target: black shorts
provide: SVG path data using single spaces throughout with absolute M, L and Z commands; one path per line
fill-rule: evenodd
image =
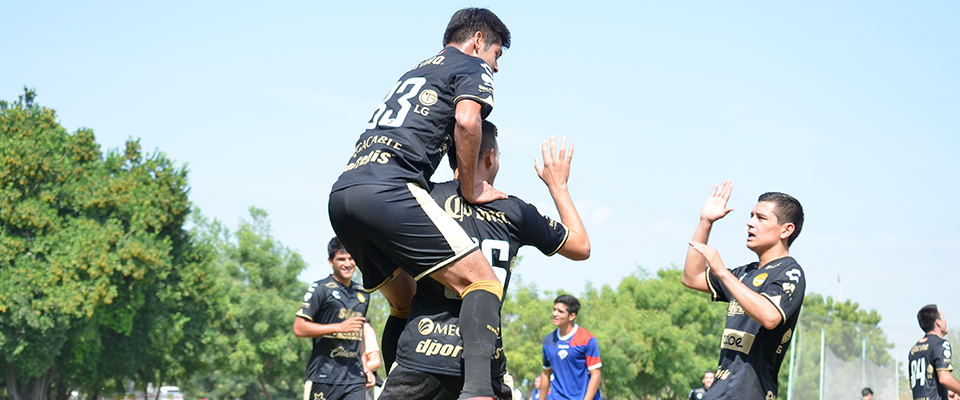
M 365 400 L 367 389 L 364 383 L 349 384 L 343 385 L 320 383 L 306 380 L 304 387 L 304 395 L 303 400 Z
M 391 371 L 386 379 L 378 400 L 457 400 L 463 387 L 464 380 L 462 376 L 453 376 L 429 373 L 410 369 L 397 364 Z M 503 377 L 492 378 L 492 384 L 495 395 L 501 400 L 512 400 L 512 391 L 503 381 Z
M 354 259 L 362 272 L 364 289 L 369 292 L 375 291 L 393 278 L 393 273 L 398 267 L 418 280 L 479 248 L 464 231 L 430 196 L 426 190 L 415 184 L 410 183 L 404 186 L 366 185 L 351 186 L 331 193 L 328 208 L 331 223 L 337 236 Z

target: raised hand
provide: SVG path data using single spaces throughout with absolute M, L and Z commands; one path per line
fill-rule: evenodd
M 705 244 L 692 241 L 688 243 L 693 249 L 704 257 L 713 271 L 726 270 L 717 250 L 710 247 Z
M 550 137 L 548 148 L 548 141 L 544 141 L 542 146 L 543 162 L 543 167 L 540 166 L 539 161 L 535 159 L 535 169 L 540 177 L 549 188 L 564 188 L 569 178 L 570 167 L 574 148 L 572 142 L 568 151 L 566 147 L 566 140 L 565 136 L 561 137 L 559 152 L 557 148 L 554 135 Z
M 712 193 L 705 203 L 701 211 L 700 218 L 712 223 L 726 216 L 729 212 L 733 211 L 733 208 L 726 208 L 727 202 L 732 191 L 732 182 L 728 180 L 723 182 L 719 185 L 714 186 Z

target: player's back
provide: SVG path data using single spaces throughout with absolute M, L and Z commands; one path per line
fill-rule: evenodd
M 359 184 L 404 184 L 408 182 L 418 183 L 425 189 L 429 188 L 429 180 L 439 164 L 442 157 L 453 144 L 454 115 L 457 102 L 468 98 L 482 105 L 481 117 L 486 118 L 493 106 L 493 71 L 482 59 L 464 54 L 454 47 L 446 47 L 440 53 L 421 62 L 405 73 L 392 87 L 366 124 L 364 132 L 356 143 L 354 152 L 339 179 L 333 186 L 333 191 Z
M 910 386 L 915 400 L 947 400 L 947 389 L 940 383 L 937 371 L 942 370 L 952 371 L 951 350 L 950 342 L 934 334 L 928 334 L 918 341 L 911 349 L 908 357 L 909 363 L 908 369 Z

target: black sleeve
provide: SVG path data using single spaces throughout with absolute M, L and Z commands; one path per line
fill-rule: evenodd
M 519 206 L 522 221 L 520 227 L 520 233 L 519 235 L 522 245 L 531 245 L 536 247 L 544 254 L 550 256 L 554 254 L 561 249 L 568 237 L 569 233 L 567 227 L 561 223 L 540 213 L 538 209 L 533 205 L 515 197 L 516 202 Z

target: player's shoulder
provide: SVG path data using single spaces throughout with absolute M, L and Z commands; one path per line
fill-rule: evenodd
M 576 331 L 570 341 L 572 346 L 583 345 L 589 344 L 590 340 L 595 339 L 594 335 L 589 331 L 581 326 L 578 326 L 577 333 Z

